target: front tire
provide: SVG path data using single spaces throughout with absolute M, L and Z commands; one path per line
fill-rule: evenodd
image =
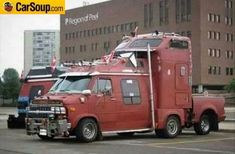
M 83 119 L 79 124 L 77 127 L 76 132 L 76 138 L 81 141 L 84 142 L 90 142 L 94 141 L 97 137 L 98 132 L 98 128 L 96 122 L 92 119 Z
M 196 134 L 200 135 L 204 135 L 209 134 L 209 133 L 211 129 L 210 121 L 209 120 L 209 116 L 204 114 L 204 115 L 201 116 L 199 123 L 197 123 L 194 125 L 194 129 L 196 133 Z

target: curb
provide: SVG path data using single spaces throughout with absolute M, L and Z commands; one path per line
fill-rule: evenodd
M 218 129 L 220 130 L 216 132 L 230 133 L 235 133 L 235 129 Z
M 235 119 L 225 119 L 224 123 L 225 122 L 235 122 Z

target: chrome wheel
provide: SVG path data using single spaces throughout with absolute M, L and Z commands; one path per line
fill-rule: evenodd
M 170 119 L 167 123 L 167 129 L 169 134 L 172 135 L 176 134 L 178 129 L 178 124 L 176 120 L 174 119 Z
M 208 119 L 206 119 L 204 118 L 201 122 L 201 128 L 203 132 L 207 132 L 208 131 L 210 127 L 209 128 L 209 123 Z
M 97 123 L 92 119 L 82 119 L 84 120 L 80 121 L 76 129 L 76 138 L 81 141 L 84 142 L 91 142 L 95 140 L 97 136 L 98 132 L 98 130 Z
M 208 115 L 204 114 L 205 115 L 202 115 L 199 122 L 195 124 L 194 125 L 194 129 L 196 133 L 196 134 L 200 135 L 204 135 L 209 134 L 209 133 L 211 129 L 211 127 L 209 119 L 210 119 Z
M 83 131 L 84 137 L 87 137 L 85 138 L 89 139 L 93 138 L 96 133 L 96 128 L 93 123 L 88 123 L 84 125 L 84 127 Z
M 159 137 L 172 138 L 176 137 L 180 132 L 181 131 L 181 127 L 179 118 L 175 116 L 169 116 L 166 123 L 165 128 L 161 130 L 157 130 L 155 131 Z

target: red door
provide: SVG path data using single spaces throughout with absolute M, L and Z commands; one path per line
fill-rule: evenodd
M 102 131 L 112 131 L 116 129 L 117 115 L 117 101 L 114 95 L 112 83 L 112 81 L 110 78 L 104 77 L 99 77 L 101 78 L 97 78 L 93 87 L 93 90 L 92 90 L 94 94 L 93 96 L 95 103 L 95 113 L 97 114 L 100 126 Z

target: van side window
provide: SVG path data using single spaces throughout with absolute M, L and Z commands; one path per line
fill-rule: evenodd
M 183 40 L 173 40 L 173 38 L 170 42 L 170 47 L 173 48 L 184 49 L 188 49 L 188 42 Z
M 124 79 L 122 80 L 121 81 L 121 88 L 122 92 L 123 100 L 125 104 L 140 104 L 141 102 L 140 92 L 139 88 L 139 84 L 137 80 L 129 79 Z
M 99 78 L 101 79 L 97 79 L 92 91 L 95 93 L 104 93 L 106 95 L 111 95 L 112 91 L 112 87 L 111 80 L 109 79 Z

